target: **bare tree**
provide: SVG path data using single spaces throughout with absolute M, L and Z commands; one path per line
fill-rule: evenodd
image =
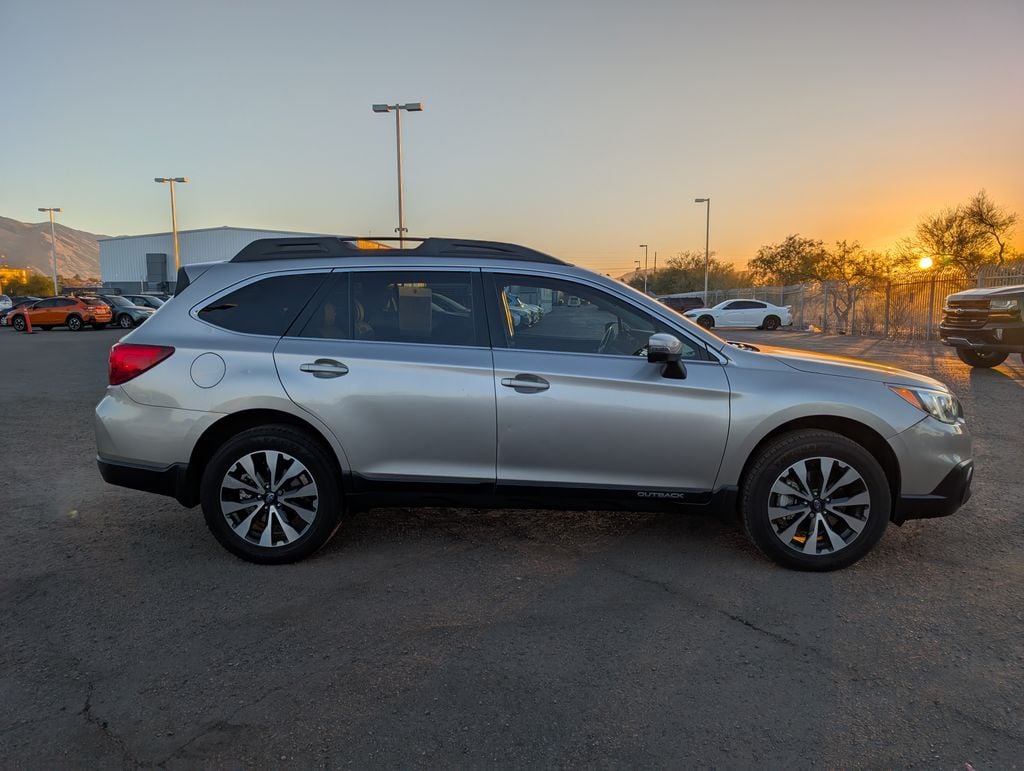
M 988 198 L 986 191 L 982 189 L 970 201 L 965 208 L 966 217 L 974 226 L 984 231 L 995 243 L 997 248 L 996 257 L 997 264 L 1002 264 L 1004 260 L 1008 239 L 1017 220 L 1016 213 L 1006 211 L 1004 207 L 998 206 Z
M 983 189 L 967 204 L 945 209 L 934 215 L 927 216 L 917 225 L 915 247 L 923 254 L 931 257 L 941 266 L 952 264 L 960 268 L 971 278 L 976 278 L 982 265 L 1003 262 L 1008 239 L 1017 218 L 1016 213 L 1010 213 L 989 200 Z

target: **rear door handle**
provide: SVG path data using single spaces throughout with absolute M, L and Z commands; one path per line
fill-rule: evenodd
M 313 374 L 317 378 L 335 378 L 346 374 L 350 371 L 345 364 L 331 359 L 318 359 L 311 363 L 304 363 L 300 365 L 300 371 Z
M 543 378 L 532 374 L 519 374 L 514 377 L 506 378 L 501 378 L 501 386 L 512 388 L 521 393 L 533 393 L 547 390 L 550 386 L 549 382 Z

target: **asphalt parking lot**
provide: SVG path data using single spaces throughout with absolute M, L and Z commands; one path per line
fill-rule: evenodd
M 760 556 L 727 519 L 695 515 L 388 509 L 350 517 L 329 547 L 301 565 L 262 568 L 234 559 L 208 535 L 200 513 L 163 498 L 104 485 L 95 468 L 91 413 L 106 384 L 106 353 L 118 330 L 22 334 L 0 329 L 0 512 L 0 766 L 49 768 L 57 766 L 576 766 L 869 767 L 1006 768 L 1024 763 L 1024 437 L 1024 368 L 1017 357 L 993 371 L 971 371 L 943 346 L 793 333 L 734 332 L 728 337 L 852 355 L 901 366 L 945 380 L 961 397 L 976 444 L 975 496 L 955 517 L 891 527 L 874 552 L 852 568 L 832 574 L 789 573 Z

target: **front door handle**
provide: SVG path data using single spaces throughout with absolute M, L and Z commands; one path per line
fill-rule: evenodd
M 345 364 L 334 360 L 320 358 L 311 363 L 304 363 L 300 365 L 300 371 L 313 374 L 317 378 L 335 378 L 346 374 L 350 371 Z
M 550 387 L 550 383 L 543 378 L 532 374 L 519 374 L 514 377 L 504 378 L 501 379 L 501 385 L 505 387 L 513 388 L 519 393 L 534 393 L 546 390 Z

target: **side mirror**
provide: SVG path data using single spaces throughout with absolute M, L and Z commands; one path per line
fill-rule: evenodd
M 683 345 L 681 341 L 673 335 L 665 333 L 658 333 L 650 336 L 647 347 L 649 363 L 664 363 L 663 377 L 675 379 L 685 379 L 687 374 L 685 367 L 681 362 Z

